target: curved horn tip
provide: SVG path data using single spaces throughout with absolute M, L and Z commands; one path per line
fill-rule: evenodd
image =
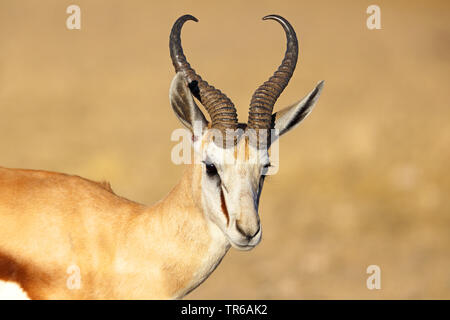
M 270 14 L 272 15 L 267 15 L 262 18 L 262 20 L 274 19 L 278 18 L 282 18 L 281 16 L 274 14 Z
M 178 20 L 182 20 L 184 21 L 191 20 L 196 22 L 200 21 L 197 18 L 192 15 L 188 14 L 184 15 L 178 18 Z
M 267 15 L 262 18 L 262 20 L 275 20 L 281 22 L 288 23 L 288 21 L 286 19 L 279 15 L 275 14 L 270 14 L 272 15 Z
M 273 14 L 269 15 L 267 15 L 263 17 L 263 20 L 274 20 L 280 23 L 286 31 L 286 32 L 290 31 L 291 32 L 295 32 L 288 20 L 279 15 Z

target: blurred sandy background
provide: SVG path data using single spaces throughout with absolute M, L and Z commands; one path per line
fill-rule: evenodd
M 149 205 L 164 196 L 180 177 L 183 168 L 170 163 L 171 131 L 181 126 L 169 106 L 168 89 L 174 73 L 168 53 L 168 36 L 173 23 L 181 14 L 190 13 L 199 18 L 199 23 L 188 22 L 183 31 L 184 48 L 190 62 L 203 77 L 229 95 L 237 105 L 241 121 L 246 121 L 248 104 L 253 90 L 270 76 L 281 61 L 285 48 L 285 37 L 280 26 L 274 21 L 261 21 L 263 15 L 275 13 L 285 16 L 295 28 L 299 37 L 301 54 L 296 73 L 275 108 L 279 109 L 303 97 L 320 80 L 325 79 L 325 89 L 314 112 L 301 126 L 281 139 L 280 172 L 266 182 L 260 207 L 264 233 L 262 243 L 252 252 L 230 251 L 213 275 L 187 298 L 225 299 L 406 298 L 450 298 L 450 172 L 449 80 L 450 74 L 450 2 L 446 1 L 150 1 L 22 1 L 0 0 L 0 165 L 68 172 L 96 180 L 108 180 L 118 194 Z M 82 30 L 66 30 L 66 6 L 77 3 L 82 9 Z M 366 26 L 366 7 L 375 3 L 381 7 L 382 30 L 368 30 Z M 381 290 L 368 291 L 366 269 L 371 263 L 382 267 Z

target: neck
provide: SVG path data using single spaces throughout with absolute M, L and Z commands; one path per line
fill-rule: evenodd
M 151 296 L 157 298 L 181 298 L 199 285 L 212 273 L 226 253 L 230 246 L 225 236 L 215 224 L 207 220 L 203 207 L 201 197 L 201 174 L 194 165 L 189 165 L 185 171 L 181 180 L 175 188 L 163 199 L 134 219 L 126 233 L 127 239 L 123 254 L 129 256 L 128 250 L 133 247 L 131 243 L 134 239 L 145 239 L 140 241 L 139 251 L 135 249 L 136 256 L 135 263 L 127 267 L 129 271 L 142 269 L 146 266 L 144 271 L 148 284 L 143 286 L 142 296 Z M 118 262 L 117 266 L 125 265 Z

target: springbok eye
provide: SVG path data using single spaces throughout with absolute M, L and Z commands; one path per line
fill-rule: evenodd
M 211 177 L 217 175 L 217 169 L 214 164 L 210 163 L 207 163 L 205 162 L 206 173 Z

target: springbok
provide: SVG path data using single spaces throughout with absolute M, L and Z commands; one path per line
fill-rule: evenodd
M 271 141 L 293 128 L 310 113 L 322 90 L 323 81 L 302 100 L 272 115 L 273 106 L 293 74 L 298 56 L 298 43 L 294 30 L 287 20 L 277 15 L 270 15 L 262 18 L 275 20 L 281 24 L 287 36 L 287 49 L 283 61 L 273 76 L 256 90 L 251 99 L 248 124 L 238 123 L 236 109 L 229 98 L 202 79 L 190 66 L 183 52 L 180 37 L 182 26 L 187 20 L 198 20 L 190 15 L 184 15 L 174 23 L 170 36 L 170 53 L 176 73 L 171 85 L 169 97 L 173 110 L 183 125 L 191 131 L 193 148 L 201 161 L 188 164 L 181 180 L 165 198 L 150 207 L 123 198 L 115 194 L 107 183 L 99 183 L 76 176 L 44 171 L 0 168 L 0 279 L 9 284 L 16 283 L 32 299 L 179 299 L 201 284 L 215 269 L 231 246 L 240 250 L 250 250 L 260 242 L 262 233 L 258 213 L 259 200 L 265 176 L 270 165 L 268 149 L 249 142 L 246 133 L 255 131 L 261 141 L 264 132 L 271 132 Z M 229 133 L 229 130 L 241 132 L 233 137 L 231 147 L 215 139 L 214 131 Z M 195 102 L 194 97 L 203 104 L 211 119 L 209 123 Z M 194 130 L 195 122 L 201 126 L 201 134 Z

